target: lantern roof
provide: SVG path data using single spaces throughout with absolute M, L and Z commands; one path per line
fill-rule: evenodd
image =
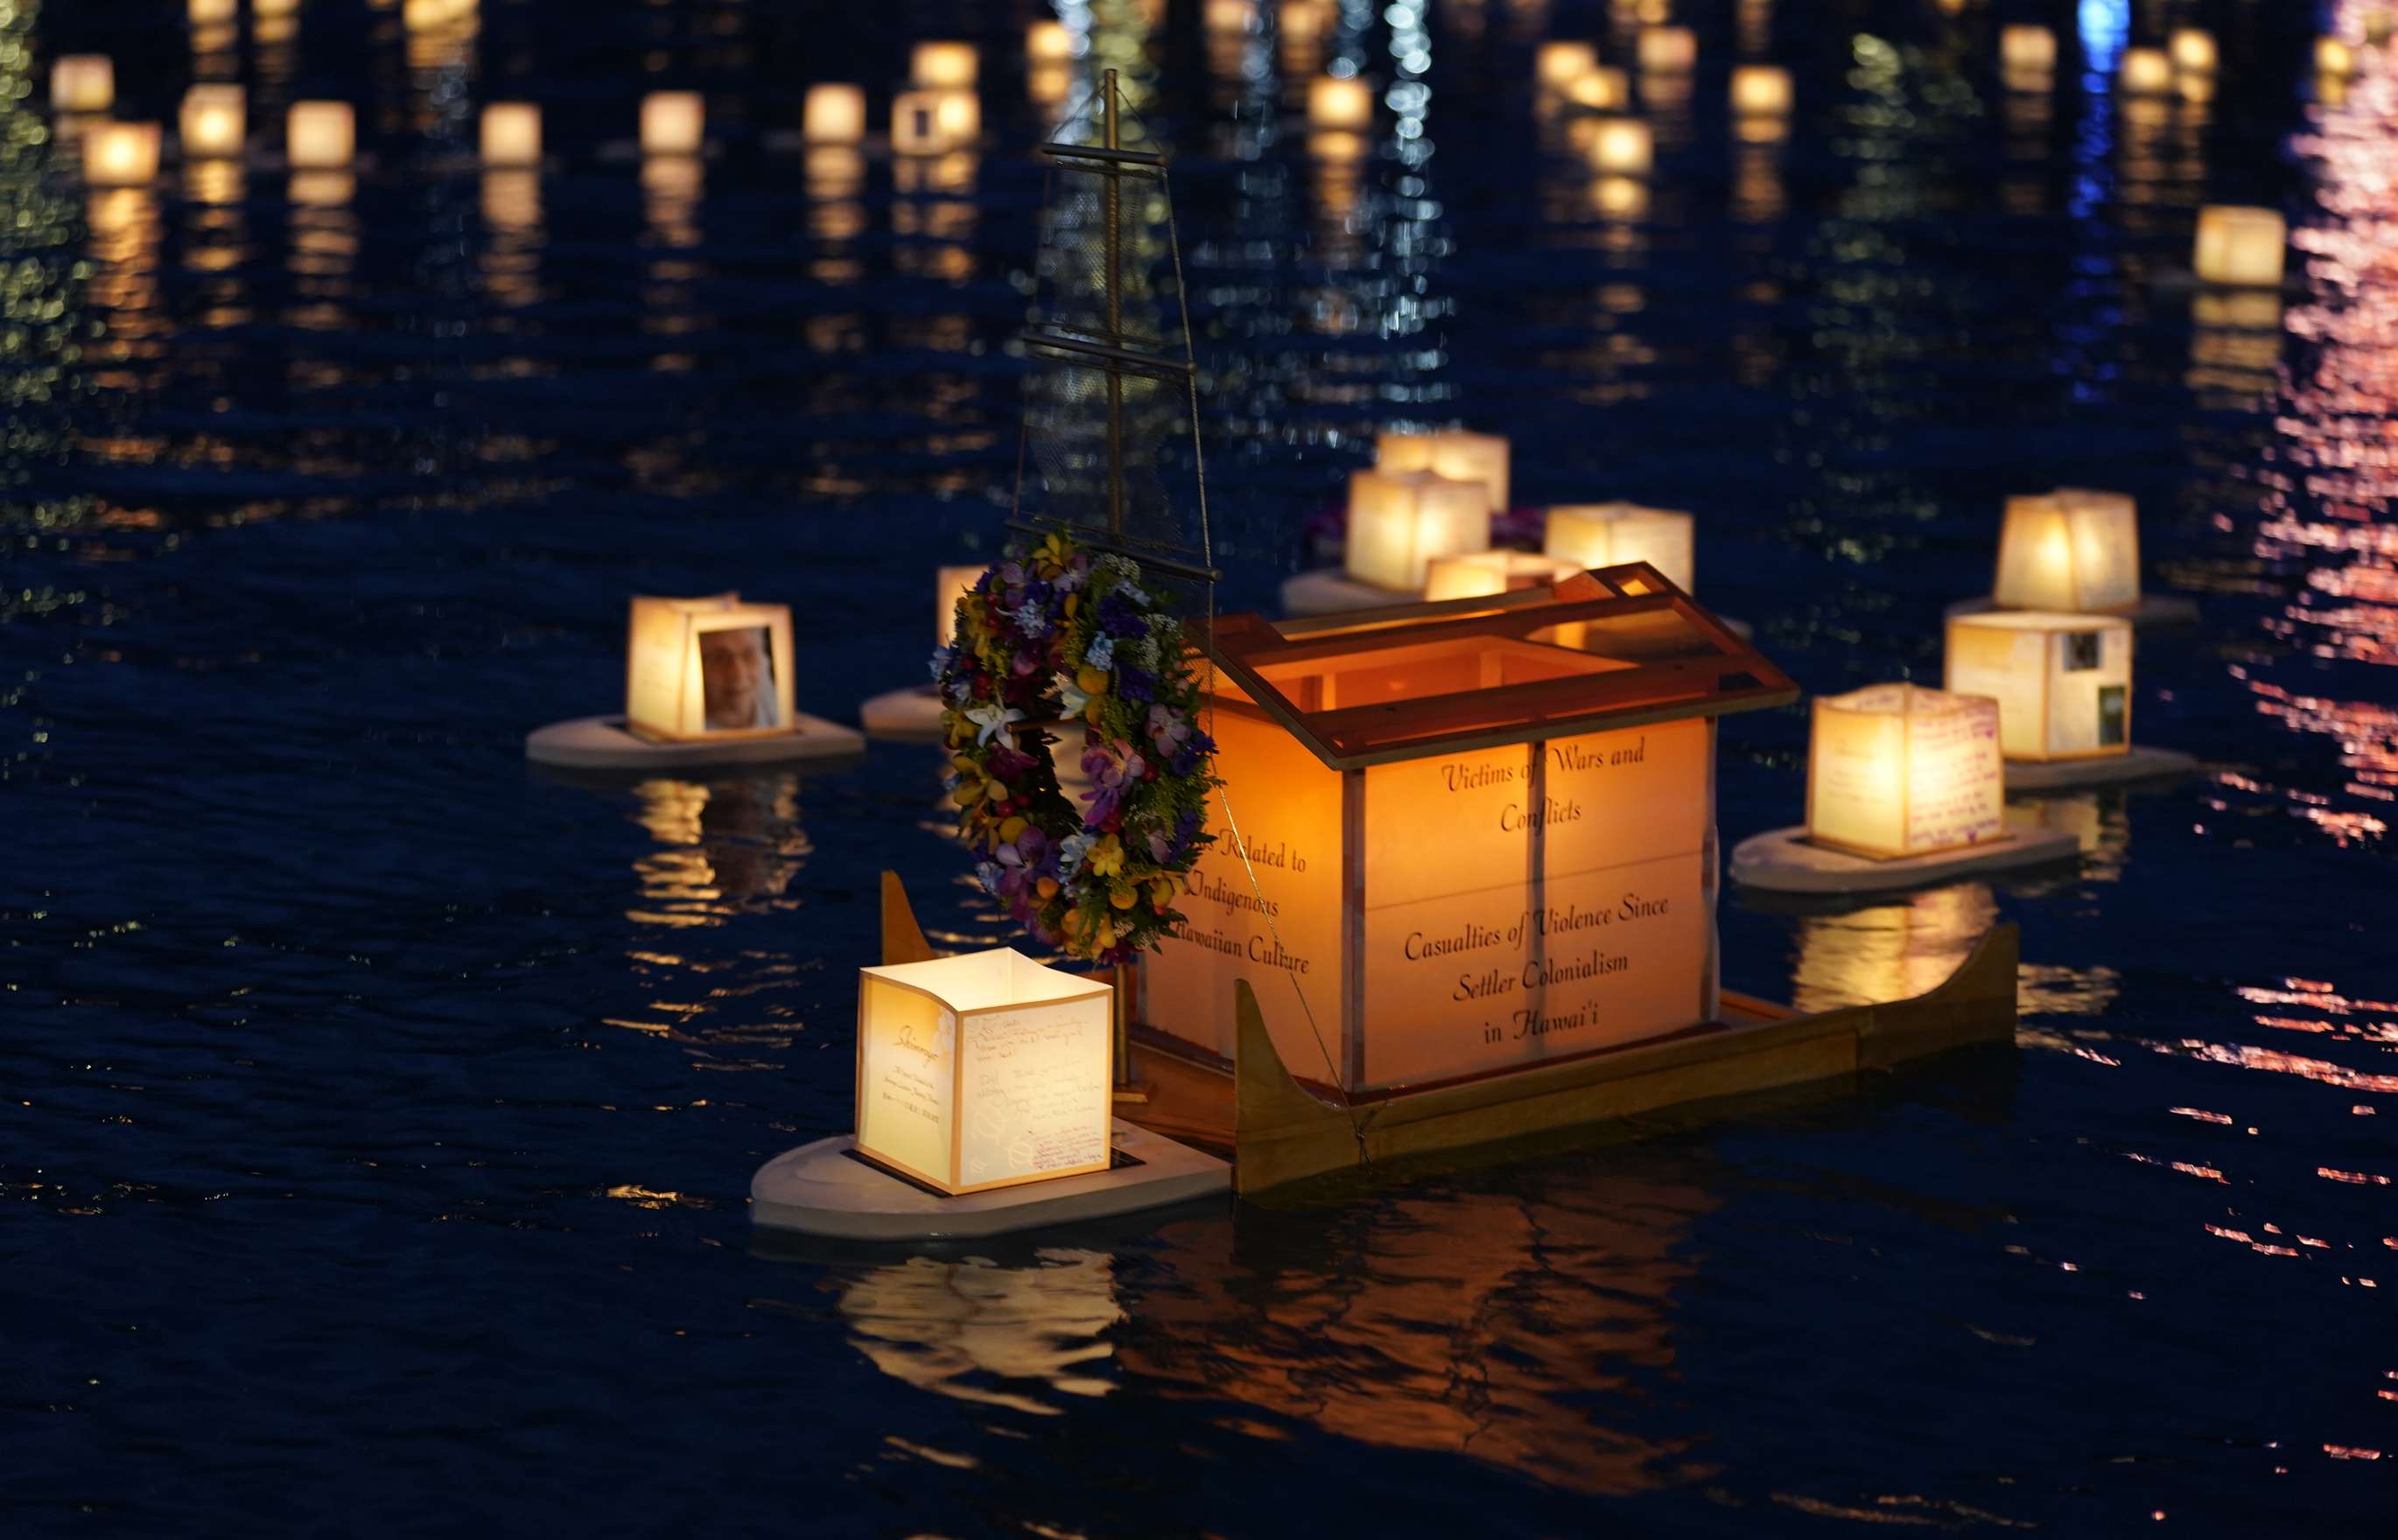
M 1248 613 L 1218 619 L 1206 649 L 1219 669 L 1218 694 L 1253 704 L 1288 730 L 1328 766 L 1339 769 L 1785 704 L 1799 696 L 1795 682 L 1645 562 L 1599 569 L 1516 593 L 1277 621 Z

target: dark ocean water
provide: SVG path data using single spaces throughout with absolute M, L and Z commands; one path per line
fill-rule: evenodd
M 1689 90 L 1648 87 L 1659 162 L 1648 189 L 1598 189 L 1533 121 L 1533 41 L 1583 36 L 1628 60 L 1630 6 L 1342 4 L 1321 49 L 1394 87 L 1362 167 L 1318 158 L 1283 97 L 1287 43 L 1206 37 L 1197 6 L 1067 7 L 1132 82 L 1176 166 L 1228 604 L 1266 601 L 1381 421 L 1452 419 L 1512 434 L 1520 503 L 1624 497 L 1699 514 L 1699 589 L 1814 692 L 1938 673 L 1942 606 L 1987 588 L 2001 499 L 2064 482 L 2138 495 L 2151 585 L 2196 596 L 2198 625 L 2140 637 L 2134 735 L 2203 759 L 2185 782 L 2022 803 L 2084 841 L 2079 871 L 1802 915 L 1725 902 L 1727 983 L 1812 1007 L 1924 988 L 1994 919 L 2024 927 L 2019 1044 L 1659 1138 L 1417 1174 L 1291 1212 L 1226 1205 L 1019 1242 L 852 1254 L 760 1245 L 745 1209 L 756 1165 L 849 1123 L 855 969 L 874 957 L 876 873 L 897 868 L 938 931 L 1000 939 L 943 827 L 936 755 L 895 744 L 828 771 L 587 785 L 527 769 L 525 730 L 616 703 L 626 595 L 739 588 L 795 606 L 802 707 L 833 717 L 922 672 L 933 564 L 990 550 L 1015 463 L 1020 325 L 1040 194 L 1018 4 L 484 3 L 478 35 L 310 0 L 296 30 L 195 63 L 249 83 L 254 124 L 309 95 L 356 100 L 371 161 L 348 187 L 300 186 L 266 164 L 90 198 L 57 175 L 40 127 L 51 56 L 112 51 L 125 115 L 168 118 L 196 66 L 175 4 L 50 0 L 0 16 L 7 432 L 0 475 L 0 1525 L 11 1533 L 1803 1534 L 1846 1531 L 2388 1534 L 2398 1503 L 2398 908 L 2389 825 L 2398 808 L 2398 56 L 2375 51 L 2337 104 L 2310 78 L 2310 5 L 1685 0 L 1703 54 Z M 978 38 L 988 147 L 927 167 L 808 161 L 778 142 L 810 79 L 865 81 L 880 121 L 916 37 Z M 2202 201 L 2276 205 L 2296 231 L 2290 292 L 2238 317 L 2176 282 Z M 1804 707 L 1727 722 L 1719 817 L 1728 842 L 1799 818 Z M 692 180 L 612 154 L 657 84 L 705 88 L 720 150 Z M 2223 40 L 2212 100 L 2118 100 L 2108 61 L 2190 20 Z M 542 101 L 552 165 L 531 181 L 466 166 L 478 103 Z M 1789 64 L 1798 109 L 1778 141 L 1735 137 L 1724 98 L 1734 58 Z M 2059 29 L 2061 71 L 2043 91 L 2001 88 L 1993 29 L 2033 20 Z

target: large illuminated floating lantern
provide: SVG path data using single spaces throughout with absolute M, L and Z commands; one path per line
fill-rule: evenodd
M 2048 493 L 2009 498 L 2001 534 L 1994 600 L 2002 609 L 2092 612 L 2130 610 L 2141 601 L 2135 503 L 2127 494 L 2059 488 Z
M 1553 506 L 1546 511 L 1543 553 L 1588 569 L 1637 561 L 1649 563 L 1683 593 L 1694 593 L 1694 520 L 1690 513 L 1618 502 L 1601 504 Z
M 2123 616 L 2054 611 L 2003 611 L 1947 617 L 1944 684 L 1951 691 L 1993 697 L 1999 703 L 2001 745 L 2014 788 L 2067 785 L 2176 772 L 2190 767 L 2190 758 L 2169 751 L 2134 747 L 2131 735 L 2133 627 Z
M 1316 614 L 1384 606 L 1422 591 L 1433 560 L 1489 550 L 1492 518 L 1509 506 L 1509 445 L 1503 436 L 1446 427 L 1431 431 L 1385 431 L 1378 435 L 1376 467 L 1353 474 L 1350 480 L 1340 569 L 1302 572 L 1284 583 L 1281 605 L 1288 614 Z
M 940 737 L 942 703 L 932 683 L 926 681 L 884 692 L 860 703 L 860 722 L 870 736 L 912 741 L 932 741 Z M 987 569 L 982 565 L 944 565 L 936 569 L 935 647 L 947 649 L 955 639 L 957 601 L 974 588 Z
M 1386 430 L 1377 435 L 1375 469 L 1384 473 L 1431 472 L 1448 479 L 1481 483 L 1491 514 L 1503 514 L 1510 505 L 1510 445 L 1503 435 L 1477 433 L 1453 427 L 1429 431 Z

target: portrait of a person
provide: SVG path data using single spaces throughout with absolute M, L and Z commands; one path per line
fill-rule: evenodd
M 711 730 L 776 728 L 781 726 L 769 628 L 751 627 L 706 631 L 700 635 L 706 726 Z

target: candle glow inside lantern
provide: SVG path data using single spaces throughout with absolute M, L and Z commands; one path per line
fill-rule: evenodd
M 633 730 L 656 739 L 676 743 L 788 732 L 795 721 L 793 639 L 788 607 L 743 602 L 734 593 L 692 598 L 636 596 L 631 602 L 627 662 L 626 718 Z
M 1543 554 L 1586 569 L 1637 562 L 1649 564 L 1686 595 L 1694 591 L 1694 519 L 1688 512 L 1644 507 L 1623 502 L 1603 504 L 1551 507 L 1547 512 Z
M 979 100 L 972 91 L 957 89 L 923 89 L 902 92 L 894 99 L 892 141 L 894 152 L 905 155 L 935 155 L 970 147 L 978 140 L 981 131 Z
M 1106 983 L 1052 969 L 1005 948 L 860 971 L 855 1148 L 861 1155 L 950 1196 L 1106 1170 L 1111 1160 L 1112 988 Z
M 808 87 L 802 112 L 802 138 L 810 145 L 855 145 L 863 140 L 867 124 L 867 102 L 863 89 L 853 83 L 820 83 Z
M 2169 56 L 2163 49 L 2151 47 L 2129 47 L 2123 53 L 2119 71 L 2119 80 L 2122 90 L 2128 95 L 2153 96 L 2167 94 L 2171 90 L 2173 72 Z
M 696 91 L 655 91 L 645 94 L 640 104 L 640 144 L 643 154 L 686 156 L 700 154 L 704 145 L 705 112 L 703 97 Z
M 350 166 L 355 151 L 355 118 L 352 107 L 346 102 L 325 100 L 303 100 L 291 103 L 286 118 L 286 146 L 288 162 L 294 170 L 343 169 Z
M 50 96 L 52 110 L 60 114 L 85 114 L 109 112 L 114 104 L 114 81 L 113 61 L 107 55 L 77 54 L 59 57 L 52 64 Z
M 1071 34 L 1062 22 L 1050 20 L 1031 22 L 1027 30 L 1026 57 L 1030 65 L 1061 65 L 1070 62 L 1073 57 Z
M 1624 71 L 1615 67 L 1599 66 L 1575 77 L 1563 87 L 1566 98 L 1576 105 L 1596 112 L 1617 112 L 1628 107 L 1631 100 L 1630 79 Z
M 486 104 L 480 117 L 479 146 L 481 162 L 485 167 L 526 168 L 539 166 L 542 155 L 542 127 L 539 105 L 528 102 L 505 101 Z
M 95 188 L 127 188 L 146 186 L 156 178 L 160 156 L 160 126 L 154 122 L 111 122 L 98 125 L 82 137 L 81 153 L 85 182 Z
M 2042 761 L 2123 755 L 2130 744 L 2132 627 L 2122 617 L 2047 611 L 2008 611 L 1950 616 L 1947 623 L 1944 686 L 1949 692 L 1993 697 L 1999 703 L 2001 750 L 2008 760 Z
M 1388 430 L 1377 434 L 1376 470 L 1387 473 L 1428 471 L 1451 480 L 1480 482 L 1488 493 L 1489 511 L 1498 515 L 1509 508 L 1510 448 L 1504 435 L 1475 433 L 1456 427 L 1428 431 Z
M 2172 61 L 2177 70 L 2191 74 L 2215 74 L 2218 66 L 2218 54 L 2216 41 L 2212 33 L 2203 29 L 2186 27 L 2176 29 L 2170 34 L 2168 46 Z
M 1300 1077 L 1355 1091 L 1514 1067 L 1687 1028 L 1715 1017 L 1713 716 L 1794 700 L 1787 678 L 1648 568 L 1633 565 L 1499 596 L 1426 606 L 1404 621 L 1373 614 L 1276 622 L 1233 615 L 1214 627 L 1210 721 L 1226 793 L 1210 807 L 1214 838 L 1176 903 L 1188 923 L 1141 964 L 1141 1014 L 1147 1024 L 1212 1052 L 1231 1054 L 1236 982 L 1250 984 L 1283 1062 Z M 1221 810 L 1233 809 L 1246 852 Z
M 1994 600 L 2001 608 L 2087 612 L 2118 611 L 2135 608 L 2140 602 L 2137 523 L 2135 499 L 2123 494 L 2061 488 L 2048 494 L 2011 497 L 2007 502 L 2000 542 Z
M 182 153 L 186 160 L 228 158 L 241 154 L 247 136 L 245 87 L 236 84 L 195 84 L 186 90 L 179 114 L 179 132 Z
M 1697 48 L 1695 34 L 1688 28 L 1673 26 L 1649 26 L 1642 29 L 1637 39 L 1637 57 L 1640 69 L 1646 74 L 1669 75 L 1689 74 L 1695 66 Z
M 1808 837 L 1812 842 L 1875 859 L 1898 859 L 2003 839 L 2003 779 L 1999 702 L 1985 696 L 1951 694 L 1903 683 L 1876 686 L 1812 702 L 1807 794 Z
M 1548 41 L 1540 45 L 1535 56 L 1535 82 L 1545 90 L 1563 92 L 1576 80 L 1599 67 L 1596 49 L 1588 43 L 1569 41 Z
M 1308 117 L 1313 128 L 1360 133 L 1370 129 L 1373 119 L 1373 93 L 1370 85 L 1361 77 L 1341 77 L 1319 76 L 1309 83 Z
M 2240 206 L 2207 205 L 2201 209 L 2193 244 L 2193 265 L 2200 279 L 2208 283 L 2247 286 L 2278 286 L 2283 278 L 2287 232 L 2281 213 L 2269 208 Z
M 1513 550 L 1492 550 L 1435 558 L 1428 563 L 1423 597 L 1430 602 L 1489 596 L 1551 584 L 1583 571 L 1577 564 L 1543 555 Z
M 911 56 L 910 85 L 922 88 L 974 88 L 978 79 L 978 56 L 977 48 L 969 43 L 944 40 L 923 42 L 914 46 Z
M 1649 124 L 1641 118 L 1618 116 L 1598 119 L 1590 131 L 1585 153 L 1589 163 L 1595 170 L 1619 176 L 1647 176 L 1654 167 L 1653 137 Z
M 2054 33 L 2047 27 L 2028 24 L 2010 24 L 2001 29 L 2000 43 L 2002 70 L 2009 74 L 2032 76 L 2053 74 L 2057 58 L 2057 46 Z
M 1352 579 L 1385 589 L 1412 593 L 1421 591 L 1433 558 L 1489 549 L 1491 511 L 1480 482 L 1453 480 L 1426 470 L 1403 471 L 1375 470 L 1352 474 L 1344 556 L 1344 570 Z
M 1745 64 L 1735 67 L 1731 78 L 1731 100 L 1734 114 L 1745 116 L 1782 116 L 1791 113 L 1794 97 L 1792 79 L 1787 69 L 1775 65 Z

